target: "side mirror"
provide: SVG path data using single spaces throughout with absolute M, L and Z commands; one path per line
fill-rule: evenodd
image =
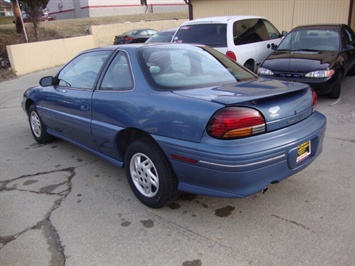
M 52 86 L 54 82 L 54 78 L 51 76 L 48 76 L 41 78 L 39 82 L 40 85 L 44 87 L 48 86 Z
M 287 31 L 282 31 L 281 36 L 284 37 L 287 35 Z
M 272 50 L 276 50 L 278 46 L 279 45 L 275 45 L 274 43 L 270 44 L 267 44 L 267 48 L 270 49 L 271 47 Z
M 349 51 L 354 50 L 354 46 L 348 44 L 346 45 L 345 45 L 343 50 L 345 51 Z

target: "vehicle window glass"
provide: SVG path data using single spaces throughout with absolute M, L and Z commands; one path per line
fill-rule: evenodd
M 128 58 L 126 54 L 120 51 L 116 56 L 111 63 L 107 71 L 106 72 L 100 87 L 100 90 L 113 90 L 118 91 L 129 90 L 133 88 L 133 79 L 129 62 Z
M 270 39 L 266 28 L 262 20 L 260 19 L 248 19 L 246 20 L 236 21 L 233 26 L 233 36 L 235 45 L 241 45 L 268 40 Z
M 319 30 L 317 29 L 302 29 L 300 30 L 292 31 L 287 35 L 279 45 L 278 50 L 304 51 L 337 51 L 339 50 L 340 42 L 339 35 L 336 31 L 332 30 L 324 29 Z
M 151 35 L 156 33 L 158 31 L 152 30 L 147 30 L 148 34 Z
M 348 29 L 344 28 L 342 31 L 343 45 L 352 44 L 353 40 L 354 42 L 354 37 L 353 35 Z
M 174 42 L 181 43 L 196 43 L 208 45 L 214 47 L 226 47 L 227 45 L 226 31 L 227 25 L 225 24 L 200 24 L 196 25 L 188 25 L 180 27 L 174 39 Z
M 209 86 L 215 86 L 240 81 L 255 79 L 254 75 L 246 71 L 224 55 L 213 49 L 208 47 L 202 48 L 198 47 L 182 48 L 144 47 L 139 50 L 139 59 L 141 64 L 142 70 L 147 78 L 155 88 L 162 90 L 172 90 L 198 88 Z
M 266 20 L 263 20 L 264 23 L 269 37 L 271 39 L 275 39 L 280 37 L 280 32 L 278 30 L 273 24 Z
M 106 59 L 111 52 L 109 51 L 92 51 L 80 55 L 75 58 L 64 67 L 61 71 L 58 76 L 59 83 L 57 84 L 60 86 L 77 88 L 82 89 L 93 89 L 100 70 Z

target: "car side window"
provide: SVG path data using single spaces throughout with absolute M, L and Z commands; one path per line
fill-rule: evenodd
M 174 42 L 179 43 L 196 43 L 208 45 L 214 47 L 227 47 L 227 34 L 226 30 L 227 28 L 226 24 L 222 23 L 207 23 L 209 24 L 204 24 L 188 25 L 180 27 L 174 39 Z
M 80 89 L 87 89 L 91 90 L 93 89 L 99 73 L 103 64 L 108 56 L 112 52 L 108 51 L 92 51 L 85 53 L 78 56 L 68 63 L 61 71 L 58 76 L 58 85 L 64 87 L 68 87 Z
M 119 52 L 115 57 L 107 70 L 100 86 L 100 90 L 105 90 L 124 91 L 133 89 L 133 78 L 131 69 L 129 63 L 128 56 L 123 52 Z
M 343 28 L 342 32 L 342 36 L 343 44 L 344 46 L 348 44 L 350 45 L 354 43 L 354 35 L 351 31 L 346 28 Z
M 261 19 L 248 19 L 246 20 L 236 21 L 233 26 L 233 36 L 235 45 L 241 45 L 253 43 L 268 40 L 270 39 L 267 29 Z
M 266 28 L 268 35 L 270 39 L 276 39 L 280 37 L 280 32 L 278 30 L 273 24 L 266 20 L 263 20 L 263 22 Z

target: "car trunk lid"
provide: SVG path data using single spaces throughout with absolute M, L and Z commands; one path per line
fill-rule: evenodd
M 312 114 L 313 110 L 312 92 L 309 90 L 309 86 L 301 83 L 285 82 L 281 82 L 273 80 L 263 79 L 250 81 L 210 88 L 175 91 L 173 93 L 187 97 L 191 97 L 218 103 L 225 106 L 245 106 L 259 110 L 263 115 L 266 121 L 267 131 L 271 131 L 285 127 L 294 124 L 303 120 Z

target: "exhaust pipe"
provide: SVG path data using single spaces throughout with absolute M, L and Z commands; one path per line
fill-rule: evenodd
M 260 192 L 263 194 L 265 194 L 268 190 L 268 186 L 267 186 Z

